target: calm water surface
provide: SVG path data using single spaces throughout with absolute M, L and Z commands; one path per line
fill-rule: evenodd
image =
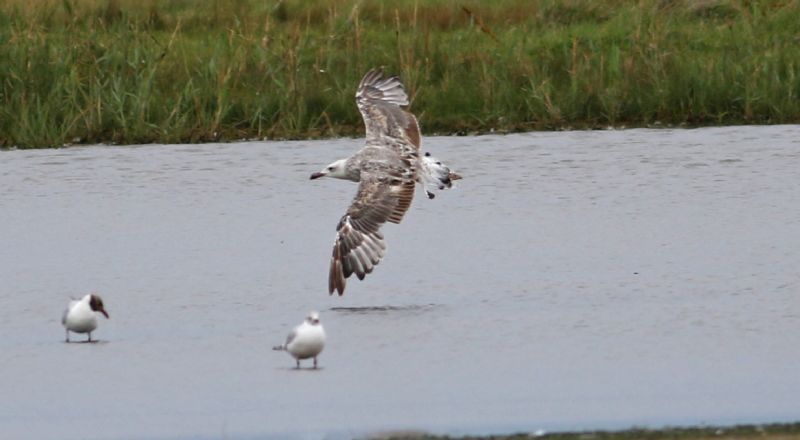
M 800 126 L 773 126 L 670 130 L 592 131 L 425 139 L 425 147 L 466 176 L 457 188 L 428 201 L 420 192 L 402 224 L 384 227 L 390 252 L 366 281 L 350 281 L 344 298 L 327 296 L 327 267 L 336 224 L 355 192 L 355 183 L 331 180 L 308 181 L 309 174 L 360 147 L 360 140 L 115 147 L 97 146 L 57 150 L 0 152 L 0 366 L 0 438 L 342 438 L 394 429 L 416 429 L 449 434 L 780 421 L 800 419 Z M 318 371 L 295 371 L 288 355 L 270 350 L 311 309 L 319 309 L 330 339 Z M 60 316 L 67 299 L 92 291 L 102 294 L 112 319 L 100 322 L 96 344 L 64 344 Z

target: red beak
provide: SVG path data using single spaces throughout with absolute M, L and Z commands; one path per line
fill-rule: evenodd
M 107 318 L 105 319 L 109 319 L 109 317 L 108 313 L 104 310 L 99 311 Z

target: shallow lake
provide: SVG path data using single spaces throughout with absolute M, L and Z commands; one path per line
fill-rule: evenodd
M 399 429 L 452 434 L 787 421 L 800 419 L 800 126 L 742 127 L 725 128 L 559 132 L 498 136 L 425 138 L 423 146 L 466 177 L 456 187 L 428 201 L 420 191 L 402 224 L 383 227 L 389 249 L 383 262 L 363 282 L 351 277 L 343 298 L 327 294 L 327 271 L 336 224 L 355 194 L 356 184 L 330 179 L 308 180 L 311 173 L 359 148 L 361 139 L 190 145 L 96 146 L 51 150 L 0 152 L 0 366 L 0 436 L 4 438 L 340 438 Z M 295 370 L 288 354 L 270 350 L 312 309 L 319 309 L 329 338 L 318 370 Z M 95 332 L 98 344 L 66 343 L 59 318 L 69 298 L 95 291 L 103 296 L 110 316 Z

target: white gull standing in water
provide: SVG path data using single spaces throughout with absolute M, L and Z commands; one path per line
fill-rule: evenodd
M 66 342 L 70 342 L 69 337 L 69 332 L 84 333 L 88 333 L 88 338 L 87 342 L 92 342 L 91 334 L 97 327 L 97 319 L 96 312 L 102 313 L 108 320 L 109 316 L 105 310 L 102 299 L 96 294 L 88 294 L 79 300 L 74 300 L 70 301 L 67 308 L 62 315 L 62 322 L 66 331 Z
M 356 93 L 356 101 L 366 127 L 366 145 L 351 157 L 333 162 L 318 172 L 311 175 L 311 179 L 330 177 L 360 182 L 356 195 L 349 208 L 338 224 L 329 273 L 329 293 L 343 294 L 347 278 L 354 273 L 361 281 L 380 262 L 387 250 L 380 228 L 384 222 L 400 223 L 412 201 L 416 183 L 420 183 L 425 189 L 427 196 L 432 199 L 434 195 L 429 189 L 443 189 L 452 187 L 452 181 L 462 178 L 427 153 L 420 157 L 420 132 L 415 115 L 400 108 L 409 104 L 408 97 L 398 77 L 384 78 L 382 69 L 372 69 L 362 78 Z
M 311 311 L 302 324 L 295 327 L 287 337 L 286 342 L 282 345 L 273 347 L 274 350 L 285 350 L 296 359 L 296 367 L 300 369 L 300 360 L 303 359 L 313 358 L 313 367 L 317 369 L 317 357 L 324 347 L 326 336 L 319 317 L 319 313 L 315 311 Z

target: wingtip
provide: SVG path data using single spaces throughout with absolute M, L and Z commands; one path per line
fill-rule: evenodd
M 337 291 L 339 296 L 342 297 L 346 281 L 344 275 L 341 255 L 341 251 L 337 238 L 337 241 L 334 246 L 333 254 L 331 260 L 329 275 L 329 295 L 333 295 L 334 291 Z
M 361 81 L 359 85 L 359 89 L 363 87 L 364 85 L 373 83 L 379 81 L 383 78 L 384 74 L 384 70 L 382 66 L 380 67 L 375 67 L 371 69 L 363 76 Z
M 339 296 L 343 296 L 344 290 L 344 285 L 338 285 L 338 284 L 335 286 L 329 286 L 329 295 L 332 296 L 336 291 L 338 295 Z
M 371 69 L 364 75 L 356 91 L 355 95 L 360 106 L 365 105 L 364 102 L 373 100 L 393 104 L 400 106 L 409 106 L 409 101 L 407 93 L 402 82 L 398 76 L 394 76 L 386 77 L 384 71 L 383 67 Z
M 333 295 L 334 291 L 335 292 L 339 295 L 337 296 L 343 296 L 346 281 L 343 277 L 339 277 L 339 278 L 334 280 L 334 284 L 333 285 L 329 287 L 329 295 Z
M 336 289 L 339 296 L 342 296 L 344 292 L 346 284 L 346 279 L 341 271 L 340 271 L 338 275 L 339 275 L 337 280 Z

